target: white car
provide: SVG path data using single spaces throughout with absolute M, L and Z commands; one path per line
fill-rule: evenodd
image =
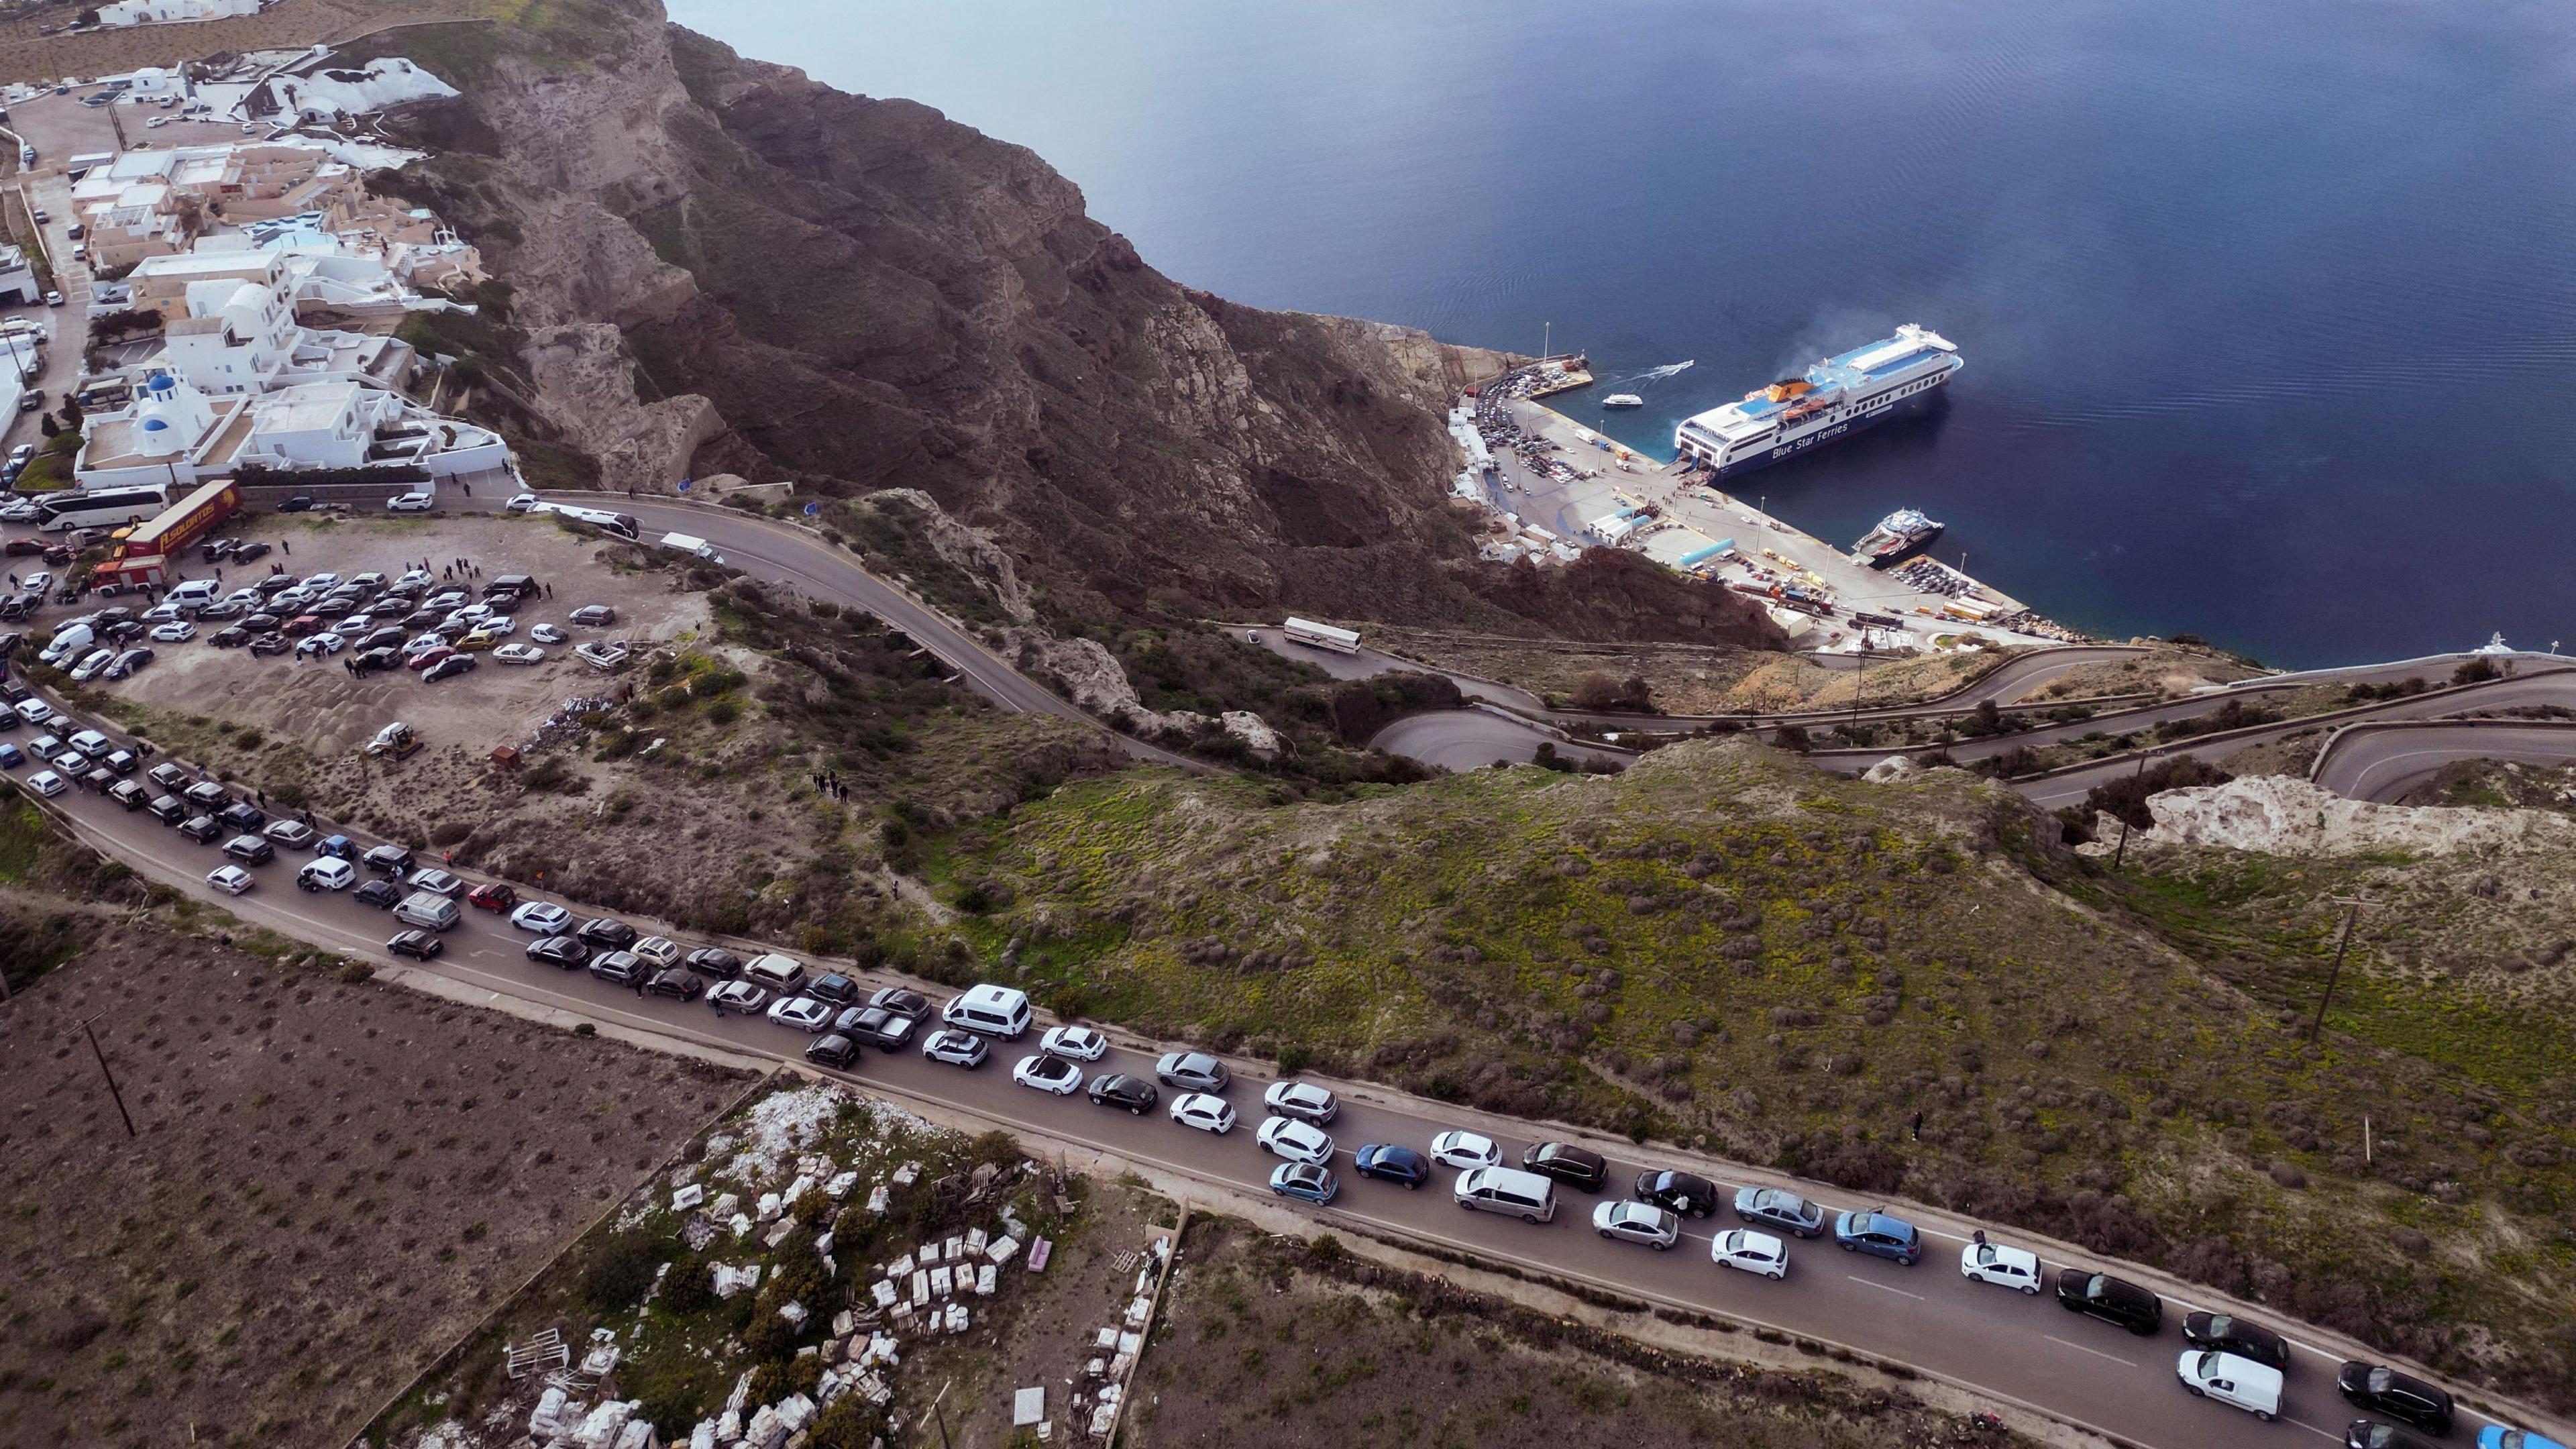
M 331 626 L 333 631 L 347 637 L 363 636 L 375 627 L 376 619 L 372 614 L 358 613 L 346 617 Z
M 567 935 L 575 922 L 572 913 L 561 905 L 543 901 L 529 901 L 520 905 L 510 914 L 509 921 L 515 927 L 542 936 Z
M 324 631 L 307 637 L 298 644 L 296 653 L 308 657 L 325 656 L 340 653 L 346 646 L 347 640 L 338 632 Z
M 603 642 L 591 642 L 577 646 L 574 651 L 576 655 L 597 669 L 610 670 L 620 666 L 629 656 L 629 651 L 621 645 Z
M 415 491 L 389 498 L 385 506 L 390 514 L 424 514 L 432 511 L 436 504 L 436 496 L 431 493 Z
M 2283 1376 L 2280 1371 L 2240 1356 L 2217 1351 L 2187 1350 L 2181 1354 L 2177 1366 L 2178 1376 L 2187 1390 L 2196 1397 L 2208 1397 L 2252 1412 L 2259 1421 L 2271 1422 L 2279 1412 Z
M 247 872 L 235 865 L 226 864 L 215 868 L 206 877 L 207 884 L 230 895 L 238 896 L 251 889 L 256 880 Z
M 643 938 L 628 948 L 632 954 L 657 970 L 679 965 L 683 954 L 679 945 L 668 938 L 656 935 Z
M 297 883 L 300 888 L 313 891 L 335 891 L 346 889 L 355 881 L 356 870 L 347 860 L 328 856 L 318 858 L 307 864 L 298 872 Z
M 150 629 L 148 637 L 156 642 L 165 643 L 185 642 L 195 637 L 197 630 L 196 624 L 183 619 L 175 619 Z
M 505 511 L 512 514 L 522 514 L 539 507 L 540 499 L 532 493 L 521 493 L 512 496 L 505 504 Z
M 445 623 L 452 624 L 478 625 L 493 616 L 489 604 L 473 603 L 455 607 L 448 613 Z
M 308 575 L 301 581 L 303 586 L 307 588 L 327 591 L 341 582 L 340 576 L 334 571 L 327 570 Z
M 1041 1038 L 1040 1050 L 1050 1055 L 1082 1062 L 1098 1061 L 1104 1056 L 1108 1046 L 1105 1036 L 1091 1028 L 1080 1026 L 1060 1026 L 1049 1030 Z
M 68 781 L 61 775 L 51 770 L 44 770 L 30 777 L 27 784 L 39 795 L 48 798 L 61 795 L 69 788 Z
M 1338 1105 L 1334 1094 L 1328 1089 L 1294 1080 L 1275 1082 L 1264 1094 L 1264 1103 L 1272 1112 L 1318 1125 L 1328 1124 L 1337 1116 Z
M 1261 1148 L 1292 1162 L 1328 1164 L 1336 1151 L 1331 1137 L 1312 1124 L 1288 1117 L 1272 1116 L 1265 1119 L 1257 1134 L 1256 1141 Z
M 835 1014 L 835 1009 L 827 1003 L 805 996 L 783 998 L 772 1005 L 767 1014 L 772 1023 L 818 1034 L 828 1026 Z
M 531 639 L 542 644 L 560 645 L 568 641 L 570 636 L 561 628 L 551 624 L 539 623 L 532 626 L 529 632 Z
M 1776 1279 L 1784 1277 L 1788 1265 L 1787 1250 L 1782 1240 L 1772 1235 L 1745 1229 L 1735 1229 L 1716 1234 L 1712 1241 L 1711 1257 L 1716 1264 Z
M 978 1069 L 988 1057 L 989 1051 L 983 1036 L 961 1029 L 948 1028 L 935 1031 L 924 1039 L 922 1049 L 925 1059 L 942 1062 L 969 1070 Z
M 41 700 L 31 698 L 17 702 L 15 709 L 23 722 L 31 726 L 42 727 L 55 717 L 51 707 Z
M 545 656 L 545 650 L 530 645 L 513 642 L 498 645 L 492 651 L 492 657 L 501 663 L 519 665 L 532 665 L 541 662 Z
M 101 675 L 114 660 L 116 651 L 112 649 L 97 649 L 87 655 L 69 671 L 69 678 L 75 682 L 86 682 Z
M 1073 1060 L 1041 1051 L 1020 1060 L 1013 1072 L 1013 1079 L 1020 1085 L 1056 1095 L 1071 1095 L 1083 1087 L 1083 1072 Z
M 394 581 L 393 587 L 398 589 L 415 588 L 425 588 L 436 581 L 433 575 L 422 569 L 410 569 Z
M 97 730 L 84 729 L 71 734 L 65 742 L 72 748 L 93 759 L 102 758 L 112 752 L 116 747 L 111 739 Z
M 707 991 L 706 998 L 713 1006 L 746 1014 L 758 1010 L 769 998 L 769 993 L 763 988 L 747 981 L 728 980 Z
M 1501 1150 L 1491 1139 L 1472 1133 L 1453 1130 L 1436 1135 L 1431 1144 L 1431 1157 L 1442 1165 L 1463 1170 L 1497 1166 L 1501 1161 Z
M 166 600 L 144 611 L 139 617 L 140 621 L 149 624 L 155 624 L 173 621 L 183 617 L 179 603 L 174 600 Z
M 2026 1250 L 2001 1244 L 1972 1242 L 1961 1249 L 1961 1270 L 1964 1278 L 2017 1289 L 2023 1293 L 2035 1295 L 2041 1291 L 2040 1263 L 2035 1255 Z
M 1236 1123 L 1236 1116 L 1233 1108 L 1221 1099 L 1205 1093 L 1187 1093 L 1176 1099 L 1169 1110 L 1172 1120 L 1183 1125 L 1220 1135 L 1228 1133 Z
M 1620 1200 L 1597 1204 L 1593 1214 L 1593 1223 L 1597 1233 L 1604 1238 L 1643 1244 L 1661 1251 L 1671 1248 L 1679 1238 L 1679 1219 L 1669 1211 L 1656 1205 L 1634 1200 Z

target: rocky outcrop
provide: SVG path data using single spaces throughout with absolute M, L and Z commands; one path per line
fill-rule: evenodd
M 2284 855 L 2344 855 L 2389 850 L 2428 855 L 2576 845 L 2576 822 L 2548 811 L 2378 805 L 2349 799 L 2292 776 L 2249 776 L 2218 785 L 2165 791 L 2147 799 L 2154 826 L 2130 836 L 2130 850 L 2161 845 L 2211 847 Z M 2078 848 L 2085 854 L 2109 854 L 2122 834 L 2120 822 L 2106 813 L 2095 831 L 2097 841 Z
M 1008 557 L 1035 610 L 1054 625 L 1130 620 L 1166 606 L 1198 615 L 1303 610 L 1340 618 L 1441 619 L 1499 630 L 1770 644 L 1777 634 L 1741 599 L 1632 559 L 1537 577 L 1478 561 L 1445 496 L 1457 463 L 1443 415 L 1460 388 L 1504 359 L 1380 323 L 1242 308 L 1171 282 L 1085 213 L 1081 191 L 1035 156 L 910 102 L 847 95 L 665 24 L 651 0 L 584 0 L 579 31 L 428 27 L 387 38 L 457 85 L 470 116 L 419 116 L 423 139 L 447 143 L 416 180 L 512 284 L 541 415 L 622 483 L 655 489 L 678 475 L 670 455 L 713 410 L 722 425 L 690 466 L 846 496 L 913 489 Z

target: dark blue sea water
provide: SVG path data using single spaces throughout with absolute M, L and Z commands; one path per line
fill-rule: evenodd
M 1695 359 L 1669 380 L 1617 383 L 1649 400 L 1610 430 L 1663 456 L 1674 420 L 1913 319 L 1958 341 L 1968 362 L 1945 411 L 1737 481 L 1789 519 L 1840 542 L 1902 504 L 1950 524 L 1938 552 L 2070 624 L 2105 634 L 2194 632 L 2281 664 L 2313 665 L 2473 645 L 2501 628 L 2516 645 L 2576 644 L 2576 6 L 2439 0 L 1848 0 L 1835 6 L 1716 0 L 1483 5 L 1119 0 L 1110 4 L 671 0 L 677 21 L 851 91 L 913 97 L 1047 157 L 1164 272 L 1244 302 L 1399 320 L 1462 341 L 1536 351 L 1544 334 L 1587 350 L 1605 380 Z

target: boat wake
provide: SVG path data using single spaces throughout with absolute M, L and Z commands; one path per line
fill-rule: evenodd
M 1666 380 L 1679 375 L 1695 366 L 1695 359 L 1677 363 L 1658 366 L 1640 373 L 1618 379 L 1619 383 L 1652 382 Z

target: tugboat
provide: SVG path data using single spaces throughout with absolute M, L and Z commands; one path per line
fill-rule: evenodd
M 1873 568 L 1882 568 L 1927 545 L 1942 532 L 1945 526 L 1914 509 L 1901 509 L 1888 515 L 1869 533 L 1854 545 L 1855 556 Z
M 1608 408 L 1634 408 L 1643 406 L 1642 396 L 1630 393 L 1616 393 L 1601 399 L 1601 406 Z

